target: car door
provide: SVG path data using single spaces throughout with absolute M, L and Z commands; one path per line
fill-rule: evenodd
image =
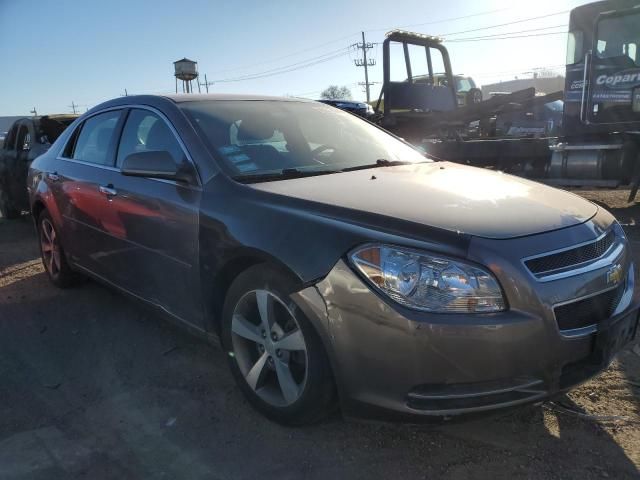
M 28 128 L 26 120 L 19 120 L 17 124 L 15 143 L 12 149 L 8 152 L 7 163 L 7 168 L 6 187 L 10 197 L 14 205 L 18 202 L 20 206 L 24 206 L 20 200 L 23 200 L 24 194 L 23 190 L 26 190 L 25 175 L 22 174 L 22 158 L 26 153 L 24 149 L 29 147 L 27 143 L 29 135 Z
M 29 166 L 36 152 L 32 150 L 34 144 L 35 134 L 34 124 L 32 120 L 26 119 L 21 121 L 18 132 L 15 150 L 15 162 L 12 173 L 12 189 L 11 194 L 15 205 L 26 210 L 28 209 L 28 195 L 26 187 L 26 182 Z
M 108 189 L 118 175 L 115 166 L 115 155 L 118 129 L 123 117 L 123 110 L 111 110 L 90 116 L 76 128 L 62 152 L 57 159 L 53 171 L 47 172 L 47 182 L 54 195 L 59 212 L 63 219 L 62 235 L 66 250 L 74 263 L 107 280 L 113 280 L 115 270 L 108 260 L 112 256 L 109 226 L 113 223 L 110 215 Z
M 108 208 L 111 212 L 108 217 L 112 223 L 108 228 L 111 235 L 110 260 L 117 270 L 118 282 L 131 292 L 162 307 L 167 311 L 202 328 L 202 312 L 199 285 L 198 241 L 199 223 L 199 209 L 201 190 L 198 184 L 196 170 L 174 128 L 165 117 L 156 111 L 144 108 L 134 108 L 129 111 L 120 139 L 116 166 L 120 168 L 125 158 L 131 154 L 146 151 L 168 151 L 180 169 L 190 169 L 195 180 L 191 183 L 120 175 L 114 180 Z
M 21 122 L 17 121 L 13 125 L 9 131 L 5 140 L 1 154 L 0 163 L 0 190 L 6 190 L 7 194 L 11 192 L 11 181 L 13 177 L 13 171 L 17 157 L 16 146 L 16 142 Z

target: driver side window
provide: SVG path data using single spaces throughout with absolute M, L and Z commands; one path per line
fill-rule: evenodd
M 140 109 L 132 109 L 129 114 L 123 131 L 118 150 L 117 157 L 117 167 L 120 168 L 126 157 L 134 153 L 150 151 L 167 151 L 171 156 L 176 164 L 179 165 L 183 163 L 185 159 L 184 153 L 174 134 L 164 120 L 153 112 Z

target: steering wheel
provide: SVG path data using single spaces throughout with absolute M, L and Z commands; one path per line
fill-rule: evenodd
M 314 157 L 326 150 L 334 150 L 334 147 L 330 146 L 331 145 L 322 144 L 315 148 L 311 151 L 311 155 Z

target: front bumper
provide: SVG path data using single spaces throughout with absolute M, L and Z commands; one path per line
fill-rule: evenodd
M 397 305 L 373 291 L 344 261 L 340 261 L 325 279 L 297 294 L 296 301 L 320 331 L 329 354 L 345 414 L 352 416 L 383 416 L 392 418 L 441 417 L 485 411 L 540 401 L 585 381 L 606 368 L 615 355 L 634 334 L 637 328 L 640 300 L 634 280 L 635 273 L 630 258 L 622 258 L 628 278 L 625 302 L 613 317 L 602 320 L 595 333 L 568 337 L 561 334 L 545 297 L 549 284 L 541 288 L 532 279 L 518 278 L 515 271 L 508 271 L 510 262 L 492 265 L 506 291 L 511 310 L 493 314 L 469 315 L 424 314 Z M 597 279 L 603 276 L 601 270 L 555 283 L 550 301 L 562 300 L 562 295 L 575 298 L 587 288 L 598 288 Z M 530 301 L 535 294 L 539 297 L 537 303 Z

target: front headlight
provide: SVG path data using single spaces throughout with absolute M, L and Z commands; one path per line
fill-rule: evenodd
M 410 308 L 437 313 L 482 313 L 503 311 L 507 308 L 500 286 L 495 278 L 490 272 L 465 262 L 405 248 L 385 245 L 368 245 L 355 250 L 350 255 L 350 260 L 359 272 L 369 281 L 372 286 L 400 304 Z

